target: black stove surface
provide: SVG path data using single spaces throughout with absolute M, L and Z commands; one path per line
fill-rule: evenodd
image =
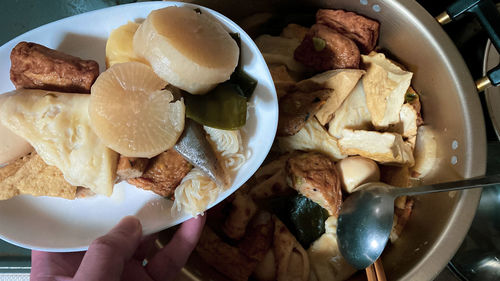
M 491 280 L 500 280 L 500 255 L 499 251 L 500 245 L 500 218 L 496 215 L 500 210 L 500 185 L 483 190 L 480 204 L 474 220 L 466 238 L 447 268 L 437 277 L 435 281 L 461 280 L 480 281 Z M 443 27 L 457 47 L 470 70 L 472 77 L 476 80 L 482 77 L 484 54 L 488 37 L 486 32 L 475 17 L 471 15 L 466 15 L 458 21 L 449 23 Z M 488 146 L 488 153 L 487 174 L 497 174 L 500 167 L 500 146 L 488 113 L 484 93 L 479 93 L 486 127 Z M 436 16 L 457 0 L 420 0 L 418 1 L 432 16 Z
M 443 27 L 452 40 L 456 45 L 468 67 L 474 80 L 481 78 L 482 76 L 484 53 L 488 37 L 486 32 L 482 27 L 477 19 L 472 15 L 466 15 L 458 21 L 452 22 Z M 435 17 L 445 10 L 450 5 L 457 0 L 417 0 L 429 13 Z M 479 93 L 480 98 L 483 109 L 483 113 L 486 125 L 487 138 L 488 142 L 494 141 L 498 140 L 496 135 L 487 110 L 485 99 L 483 93 Z M 495 0 L 494 3 L 500 3 L 500 0 Z

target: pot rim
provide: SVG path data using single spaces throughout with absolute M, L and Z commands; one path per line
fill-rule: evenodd
M 470 178 L 484 175 L 486 171 L 486 133 L 481 104 L 478 96 L 474 81 L 462 57 L 454 44 L 438 22 L 417 2 L 409 0 L 404 1 L 390 0 L 388 5 L 394 6 L 402 13 L 409 16 L 409 20 L 416 25 L 432 39 L 432 44 L 442 57 L 456 85 L 457 93 L 462 101 L 462 113 L 464 117 L 464 130 L 467 140 L 464 163 L 464 172 L 456 177 Z M 454 196 L 459 196 L 455 207 L 446 223 L 445 227 L 434 244 L 414 267 L 403 275 L 399 280 L 432 280 L 443 270 L 459 248 L 467 234 L 473 220 L 481 195 L 481 189 L 460 191 Z

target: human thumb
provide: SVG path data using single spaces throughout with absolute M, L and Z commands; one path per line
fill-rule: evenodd
M 139 245 L 142 234 L 142 227 L 139 220 L 133 216 L 129 216 L 124 218 L 112 229 L 105 235 L 93 241 L 84 257 L 78 270 L 74 277 L 74 280 L 86 280 L 90 281 L 99 280 L 120 280 L 124 265 L 133 255 Z

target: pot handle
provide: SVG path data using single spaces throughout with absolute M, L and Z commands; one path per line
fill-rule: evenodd
M 443 25 L 458 19 L 462 14 L 471 13 L 475 14 L 483 27 L 487 31 L 491 41 L 500 54 L 500 14 L 495 4 L 492 0 L 459 0 L 447 8 L 446 11 L 437 16 L 436 18 L 439 23 Z M 486 76 L 477 80 L 475 85 L 480 92 L 491 86 L 496 86 L 500 85 L 500 65 L 499 65 L 487 72 Z

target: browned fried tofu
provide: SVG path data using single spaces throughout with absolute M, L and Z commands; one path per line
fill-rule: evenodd
M 150 190 L 162 196 L 167 197 L 172 196 L 176 188 L 188 172 L 192 169 L 192 165 L 187 161 L 177 152 L 173 149 L 169 149 L 150 160 L 148 166 L 141 177 L 126 180 L 130 183 L 145 190 Z
M 316 24 L 312 26 L 302 42 L 296 49 L 294 53 L 294 58 L 305 65 L 312 68 L 317 71 L 325 71 L 334 69 L 357 68 L 359 67 L 360 59 L 360 52 L 357 46 L 352 40 L 330 28 L 325 25 L 320 24 Z
M 274 223 L 272 219 L 271 214 L 266 212 L 262 211 L 256 215 L 252 222 L 248 227 L 245 235 L 241 241 L 238 246 L 241 252 L 247 256 L 259 262 L 263 260 L 266 254 L 271 248 L 273 240 L 274 227 Z
M 296 39 L 300 41 L 302 41 L 306 35 L 309 29 L 306 27 L 297 24 L 291 23 L 286 26 L 282 31 L 280 36 L 283 37 L 292 39 Z
M 127 157 L 122 155 L 120 155 L 117 166 L 117 175 L 120 181 L 135 178 L 141 177 L 148 164 L 149 160 L 146 158 Z
M 412 86 L 410 86 L 407 91 L 405 95 L 405 101 L 411 105 L 417 113 L 417 126 L 420 126 L 424 124 L 423 119 L 421 115 L 421 106 L 420 97 L 419 95 Z
M 396 206 L 394 210 L 395 214 L 393 222 L 393 226 L 391 231 L 390 238 L 391 242 L 395 242 L 400 236 L 402 233 L 404 228 L 408 222 L 409 221 L 414 204 L 414 199 L 407 197 L 406 204 L 405 202 L 404 208 L 400 208 Z
M 310 274 L 310 264 L 309 257 L 307 253 L 294 236 L 280 220 L 275 216 L 273 216 L 274 226 L 273 250 L 276 264 L 276 281 L 290 281 L 288 280 L 304 281 L 309 280 Z
M 39 155 L 33 152 L 6 166 L 0 168 L 0 200 L 5 200 L 20 194 L 27 194 L 35 196 L 46 196 L 59 197 L 67 199 L 75 199 L 76 187 L 69 184 L 64 178 L 61 171 L 57 167 L 48 165 L 43 161 Z
M 285 95 L 293 89 L 296 83 L 290 75 L 285 65 L 274 65 L 269 67 L 270 72 L 277 92 L 278 99 L 279 99 Z
M 342 202 L 342 195 L 339 174 L 335 167 L 335 163 L 326 156 L 320 153 L 313 152 L 307 153 L 297 153 L 293 155 L 288 159 L 286 167 L 287 173 L 287 181 L 290 186 L 328 211 L 331 216 L 337 216 Z
M 237 192 L 231 204 L 231 209 L 229 215 L 225 221 L 223 228 L 224 233 L 230 238 L 238 240 L 242 238 L 245 234 L 247 226 L 250 221 L 257 211 L 257 206 L 254 202 L 251 197 L 241 192 Z
M 381 181 L 390 185 L 404 188 L 411 187 L 410 171 L 408 166 L 395 166 L 383 165 L 379 165 L 381 178 L 380 176 Z
M 316 22 L 327 26 L 342 34 L 355 42 L 363 54 L 367 54 L 374 49 L 379 35 L 379 23 L 376 21 L 357 14 L 353 12 L 347 12 L 343 10 L 319 9 L 316 14 Z
M 196 249 L 196 251 L 203 260 L 218 271 L 234 281 L 247 281 L 257 265 L 257 261 L 254 260 L 241 253 L 239 249 L 228 244 L 221 240 L 221 238 L 209 227 L 205 225 Z
M 99 74 L 99 67 L 98 63 L 92 60 L 84 60 L 46 47 L 35 43 L 27 42 L 21 42 L 13 48 L 10 57 L 11 61 L 10 78 L 16 88 L 41 89 L 65 92 L 85 93 L 89 93 L 92 85 Z
M 88 188 L 80 186 L 78 186 L 76 190 L 76 198 L 87 198 L 92 197 L 96 195 L 97 194 Z
M 280 99 L 279 108 L 279 117 L 277 135 L 280 136 L 290 136 L 295 134 L 303 128 L 308 119 L 313 117 L 330 96 L 330 91 L 326 90 L 320 90 L 308 93 L 298 91 L 289 93 Z
M 30 153 L 29 155 L 22 157 L 11 163 L 5 166 L 0 168 L 0 200 L 5 200 L 13 197 L 19 195 L 19 190 L 15 185 L 11 184 L 6 184 L 5 181 L 10 178 L 14 177 L 16 173 L 19 169 L 25 165 L 25 164 L 32 156 Z

